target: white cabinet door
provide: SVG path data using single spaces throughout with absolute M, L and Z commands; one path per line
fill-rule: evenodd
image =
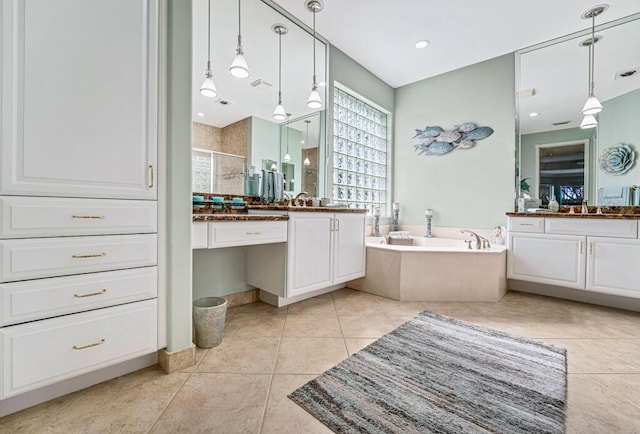
M 585 289 L 585 245 L 586 237 L 566 235 L 530 234 L 512 233 L 509 242 L 507 277 L 513 279 L 556 285 L 580 289 Z
M 640 263 L 640 239 L 629 239 L 594 237 L 588 237 L 587 272 L 586 289 L 595 291 L 630 297 L 640 298 L 640 280 L 638 276 L 638 267 Z
M 287 298 L 315 290 L 327 287 L 332 284 L 332 272 L 331 268 L 332 260 L 331 250 L 332 220 L 333 214 L 317 213 L 291 213 L 289 218 L 287 257 Z
M 154 199 L 157 194 L 155 176 L 157 145 L 157 0 L 4 0 L 0 3 L 2 88 L 1 115 L 0 194 L 50 196 Z
M 344 282 L 365 276 L 365 257 L 366 253 L 365 240 L 365 214 L 348 214 L 336 213 L 334 216 L 334 225 L 333 264 L 333 283 L 335 284 Z

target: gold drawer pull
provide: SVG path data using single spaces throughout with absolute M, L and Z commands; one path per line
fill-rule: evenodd
M 82 298 L 95 296 L 104 294 L 108 291 L 105 289 L 103 289 L 101 290 L 89 293 L 83 294 L 74 294 L 74 297 L 77 298 Z
M 95 254 L 77 255 L 72 255 L 72 256 L 74 259 L 91 258 L 103 257 L 106 256 L 106 253 L 98 253 L 100 254 Z
M 259 235 L 263 232 L 259 231 L 254 231 L 256 232 L 246 232 L 246 235 Z
M 75 219 L 105 219 L 105 216 L 99 215 L 72 215 L 72 218 Z
M 74 345 L 73 348 L 75 350 L 81 350 L 97 346 L 104 344 L 106 341 L 104 338 L 100 340 L 100 341 L 85 345 L 81 345 L 81 346 Z
M 520 226 L 534 226 L 533 224 L 527 223 L 520 223 Z

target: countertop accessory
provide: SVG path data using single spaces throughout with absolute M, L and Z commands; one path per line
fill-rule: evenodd
M 425 237 L 430 238 L 432 237 L 432 224 L 433 210 L 429 208 L 425 209 L 426 228 Z
M 379 237 L 381 236 L 379 224 L 380 216 L 381 212 L 380 211 L 380 207 L 374 207 L 374 213 L 373 211 L 374 219 L 374 235 L 375 237 Z
M 393 206 L 393 230 L 395 231 L 399 231 L 399 221 L 400 203 L 396 202 L 394 202 L 392 208 Z

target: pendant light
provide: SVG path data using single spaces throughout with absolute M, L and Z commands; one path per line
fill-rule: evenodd
M 287 118 L 286 127 L 286 152 L 283 158 L 283 161 L 287 163 L 291 161 L 291 156 L 289 152 L 289 127 L 290 113 L 286 113 L 286 120 Z
M 316 75 L 316 28 L 315 21 L 316 13 L 321 11 L 323 7 L 321 0 L 306 0 L 305 5 L 308 10 L 313 13 L 313 75 L 312 90 L 307 101 L 307 107 L 314 109 L 318 109 L 322 107 L 323 103 L 320 95 L 318 91 L 318 87 Z
M 305 154 L 306 156 L 303 162 L 303 165 L 306 166 L 310 166 L 311 163 L 309 158 L 308 157 L 308 148 L 305 148 Z M 309 127 L 309 123 L 312 121 L 308 120 L 303 121 L 306 123 L 306 136 L 305 140 L 308 147 Z
M 241 31 L 241 0 L 238 0 L 238 31 L 236 55 L 229 69 L 230 72 L 234 77 L 243 79 L 249 77 L 249 70 L 248 65 L 244 56 L 242 44 Z
M 609 5 L 599 5 L 587 11 L 580 16 L 584 19 L 592 19 L 591 38 L 580 43 L 581 46 L 586 46 L 589 50 L 589 73 L 588 94 L 588 98 L 582 110 L 582 114 L 586 116 L 592 116 L 602 111 L 602 105 L 594 94 L 595 82 L 594 74 L 595 52 L 595 44 L 601 39 L 595 37 L 595 18 L 607 9 Z
M 282 67 L 282 57 L 281 40 L 282 36 L 288 32 L 288 28 L 283 24 L 277 23 L 272 26 L 272 30 L 278 35 L 278 39 L 279 43 L 278 48 L 279 57 L 278 76 L 278 102 L 273 113 L 273 118 L 278 121 L 283 121 L 286 117 L 286 111 L 282 103 L 281 83 Z
M 208 0 L 208 29 L 207 46 L 208 51 L 207 64 L 205 78 L 200 88 L 200 93 L 204 96 L 214 98 L 218 95 L 217 89 L 213 80 L 211 68 L 211 60 L 210 62 L 211 52 L 210 46 L 211 38 L 211 0 Z
M 595 128 L 598 124 L 598 123 L 594 115 L 585 115 L 580 125 L 581 130 L 582 129 L 586 129 Z

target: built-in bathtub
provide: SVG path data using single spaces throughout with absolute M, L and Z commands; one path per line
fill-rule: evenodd
M 414 236 L 414 246 L 383 244 L 384 237 L 367 237 L 366 277 L 348 283 L 349 287 L 366 292 L 404 301 L 497 301 L 507 292 L 506 267 L 506 248 L 501 245 L 492 245 L 489 249 L 469 250 L 463 239 L 429 238 Z

